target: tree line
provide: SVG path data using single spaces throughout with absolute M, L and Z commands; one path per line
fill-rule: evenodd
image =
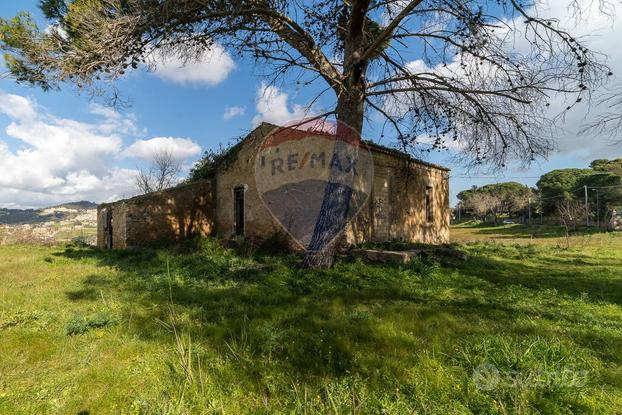
M 609 160 L 599 159 L 592 162 L 588 169 L 570 168 L 553 170 L 541 176 L 534 188 L 515 182 L 507 182 L 491 184 L 479 187 L 474 186 L 457 194 L 459 201 L 455 218 L 475 218 L 496 223 L 501 216 L 525 222 L 536 217 L 559 218 L 571 223 L 572 228 L 588 220 L 595 224 L 605 224 L 614 209 L 622 207 L 622 159 Z

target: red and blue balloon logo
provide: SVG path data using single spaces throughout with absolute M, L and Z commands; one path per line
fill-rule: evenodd
M 316 119 L 299 122 L 276 128 L 263 139 L 255 159 L 255 176 L 257 188 L 262 200 L 275 219 L 292 238 L 303 248 L 308 251 L 321 253 L 339 238 L 368 201 L 373 181 L 373 160 L 369 148 L 361 139 L 358 133 L 343 123 Z

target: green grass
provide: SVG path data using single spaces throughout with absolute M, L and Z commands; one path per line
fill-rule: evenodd
M 494 226 L 490 224 L 477 222 L 466 222 L 452 227 L 451 238 L 453 242 L 459 242 L 463 243 L 468 242 L 487 241 L 502 244 L 521 244 L 552 245 L 562 246 L 566 247 L 567 244 L 564 227 L 553 225 L 541 225 L 499 224 Z M 606 230 L 594 228 L 580 228 L 575 231 L 570 231 L 572 238 L 570 241 L 572 245 L 576 246 L 581 245 L 588 245 L 592 240 L 599 241 L 599 235 L 606 234 Z
M 439 265 L 420 261 L 405 267 L 372 265 L 343 259 L 329 271 L 303 271 L 295 268 L 297 257 L 239 256 L 211 241 L 167 249 L 119 252 L 24 246 L 0 246 L 0 413 L 23 414 L 41 413 L 296 414 L 610 414 L 622 409 L 622 235 L 604 234 L 574 237 L 570 249 L 558 248 L 554 238 L 534 238 L 534 243 L 486 242 L 501 229 L 492 227 L 483 241 L 460 246 L 471 254 L 468 261 Z M 459 228 L 465 239 L 478 239 L 485 227 Z M 493 364 L 500 381 L 492 388 L 484 375 Z

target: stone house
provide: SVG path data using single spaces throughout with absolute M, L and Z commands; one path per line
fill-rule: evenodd
M 264 205 L 255 184 L 254 169 L 257 150 L 263 139 L 275 126 L 265 123 L 258 127 L 232 149 L 218 168 L 214 179 L 186 184 L 163 191 L 100 205 L 98 209 L 98 246 L 102 248 L 125 248 L 136 247 L 159 241 L 180 241 L 191 237 L 216 235 L 223 238 L 245 237 L 252 241 L 260 241 L 281 232 L 282 228 Z M 368 143 L 373 160 L 374 174 L 370 197 L 356 218 L 347 227 L 344 236 L 346 244 L 398 240 L 431 244 L 448 243 L 450 223 L 448 169 L 413 158 L 399 151 Z

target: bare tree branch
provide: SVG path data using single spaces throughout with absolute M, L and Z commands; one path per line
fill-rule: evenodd
M 179 179 L 179 175 L 181 171 L 181 162 L 175 158 L 171 152 L 164 150 L 154 152 L 151 163 L 151 165 L 146 169 L 139 168 L 136 180 L 137 189 L 143 194 L 161 191 L 175 185 Z
M 389 23 L 377 37 L 369 47 L 363 53 L 360 58 L 361 61 L 364 61 L 370 58 L 387 39 L 391 36 L 393 32 L 404 19 L 409 16 L 412 11 L 420 4 L 424 1 L 422 0 L 411 0 L 407 6 Z

